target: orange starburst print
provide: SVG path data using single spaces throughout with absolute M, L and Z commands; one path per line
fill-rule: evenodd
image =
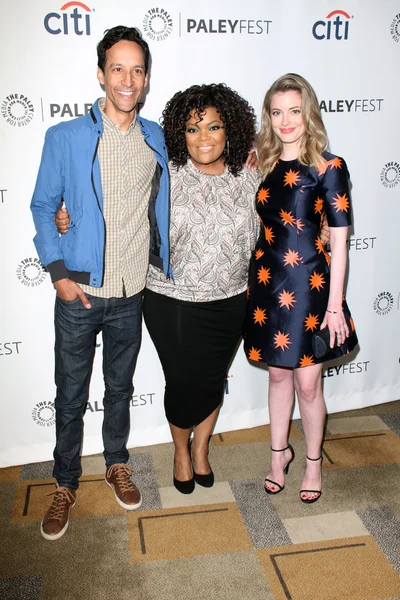
M 318 197 L 315 202 L 314 206 L 314 210 L 315 214 L 319 212 L 322 216 L 323 206 L 324 203 L 322 199 Z
M 266 268 L 262 266 L 258 271 L 257 273 L 258 277 L 258 283 L 264 283 L 264 285 L 265 285 L 270 282 L 271 276 L 270 272 L 270 268 Z
M 254 311 L 253 313 L 254 323 L 258 323 L 260 326 L 264 325 L 267 319 L 266 313 L 266 309 L 260 309 L 258 306 Z
M 264 255 L 264 251 L 261 249 L 257 249 L 255 253 L 255 257 L 257 261 L 258 260 Z
M 323 244 L 322 243 L 321 238 L 318 236 L 315 242 L 316 250 L 317 248 L 318 253 L 325 253 Z
M 305 367 L 309 366 L 314 365 L 314 360 L 312 355 L 308 356 L 304 354 L 302 358 L 300 360 L 299 366 L 301 367 Z
M 249 360 L 256 361 L 260 361 L 261 359 L 261 350 L 255 349 L 253 346 L 248 353 L 248 356 Z
M 298 264 L 302 259 L 302 257 L 299 257 L 298 251 L 294 251 L 289 249 L 284 255 L 284 264 L 285 266 L 289 265 L 293 268 L 295 267 L 293 266 L 298 266 Z
M 285 225 L 290 224 L 293 228 L 296 221 L 291 211 L 288 212 L 281 209 L 279 214 L 280 214 L 281 219 Z
M 264 226 L 265 238 L 267 242 L 268 242 L 270 246 L 274 241 L 275 236 L 271 227 Z
M 335 207 L 336 211 L 337 212 L 341 211 L 348 212 L 349 206 L 349 201 L 347 196 L 345 193 L 342 197 L 338 194 L 337 193 L 337 197 L 332 199 L 334 200 L 333 206 Z
M 331 256 L 325 251 L 324 250 L 324 255 L 327 263 L 329 267 L 329 265 L 331 264 Z
M 318 176 L 322 176 L 326 171 L 328 167 L 329 163 L 329 162 L 324 160 L 324 161 L 320 163 L 316 166 L 316 171 L 317 169 Z
M 304 227 L 304 223 L 300 220 L 302 219 L 297 219 L 296 221 L 296 225 L 298 230 L 302 231 Z
M 292 189 L 293 185 L 297 185 L 297 183 L 300 179 L 299 174 L 301 172 L 295 172 L 290 169 L 289 171 L 285 173 L 284 182 L 284 186 L 289 185 Z
M 310 288 L 312 289 L 316 289 L 319 291 L 323 288 L 326 282 L 325 282 L 323 274 L 319 273 L 315 272 L 310 276 Z
M 257 194 L 257 201 L 259 202 L 263 205 L 268 202 L 268 197 L 269 199 L 270 195 L 269 189 L 261 188 L 260 188 Z
M 335 157 L 335 158 L 329 161 L 330 167 L 331 169 L 335 168 L 340 169 L 342 168 L 342 161 L 339 157 Z
M 353 332 L 355 331 L 355 327 L 354 322 L 352 317 L 351 316 L 349 321 L 351 330 Z
M 292 342 L 290 341 L 289 334 L 285 334 L 280 331 L 278 331 L 278 332 L 274 337 L 274 342 L 275 348 L 279 348 L 283 351 L 289 347 L 289 346 Z
M 293 307 L 295 302 L 296 302 L 294 294 L 294 292 L 289 292 L 285 290 L 283 290 L 279 295 L 279 303 L 281 308 L 285 307 L 289 310 Z
M 305 330 L 308 331 L 313 331 L 318 328 L 319 323 L 319 319 L 318 315 L 314 315 L 310 313 L 309 314 L 305 320 Z

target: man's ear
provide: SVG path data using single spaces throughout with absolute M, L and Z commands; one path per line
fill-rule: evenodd
M 105 81 L 104 80 L 104 74 L 102 70 L 99 66 L 97 69 L 97 76 L 98 80 L 101 85 L 104 85 Z

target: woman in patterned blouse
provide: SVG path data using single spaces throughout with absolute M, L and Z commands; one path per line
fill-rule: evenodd
M 164 402 L 166 414 L 175 446 L 173 482 L 181 493 L 192 493 L 195 482 L 205 487 L 213 486 L 214 476 L 208 460 L 208 443 L 221 405 L 228 368 L 241 337 L 246 313 L 246 294 L 249 260 L 257 238 L 259 229 L 254 200 L 259 183 L 258 173 L 244 167 L 255 136 L 255 112 L 243 98 L 222 83 L 192 87 L 173 96 L 163 112 L 163 124 L 170 161 L 171 199 L 170 247 L 174 279 L 170 280 L 150 264 L 144 303 L 144 315 L 146 324 L 161 361 L 166 381 Z M 188 442 L 192 428 L 194 432 L 192 443 Z

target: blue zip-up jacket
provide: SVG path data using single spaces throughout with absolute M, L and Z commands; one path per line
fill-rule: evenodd
M 80 283 L 96 287 L 102 287 L 104 268 L 104 256 L 106 239 L 100 171 L 97 150 L 103 131 L 103 123 L 97 100 L 87 115 L 52 127 L 47 131 L 39 171 L 31 205 L 36 231 L 34 241 L 40 260 L 50 273 L 53 282 L 66 277 Z M 157 168 L 153 179 L 149 205 L 150 237 L 150 262 L 163 270 L 165 275 L 171 277 L 172 273 L 169 261 L 169 186 L 168 157 L 162 130 L 159 125 L 138 115 L 137 119 L 146 142 L 154 152 L 157 160 Z M 62 199 L 68 209 L 71 221 L 67 234 L 59 236 L 54 218 Z

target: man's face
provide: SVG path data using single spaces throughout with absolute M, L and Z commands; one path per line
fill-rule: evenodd
M 104 73 L 99 67 L 97 72 L 98 80 L 105 87 L 106 97 L 106 103 L 105 112 L 113 121 L 118 123 L 122 118 L 125 119 L 128 113 L 135 111 L 136 106 L 148 81 L 148 77 L 145 73 L 144 58 L 142 48 L 135 42 L 125 40 L 121 40 L 106 51 L 106 62 L 104 68 Z

